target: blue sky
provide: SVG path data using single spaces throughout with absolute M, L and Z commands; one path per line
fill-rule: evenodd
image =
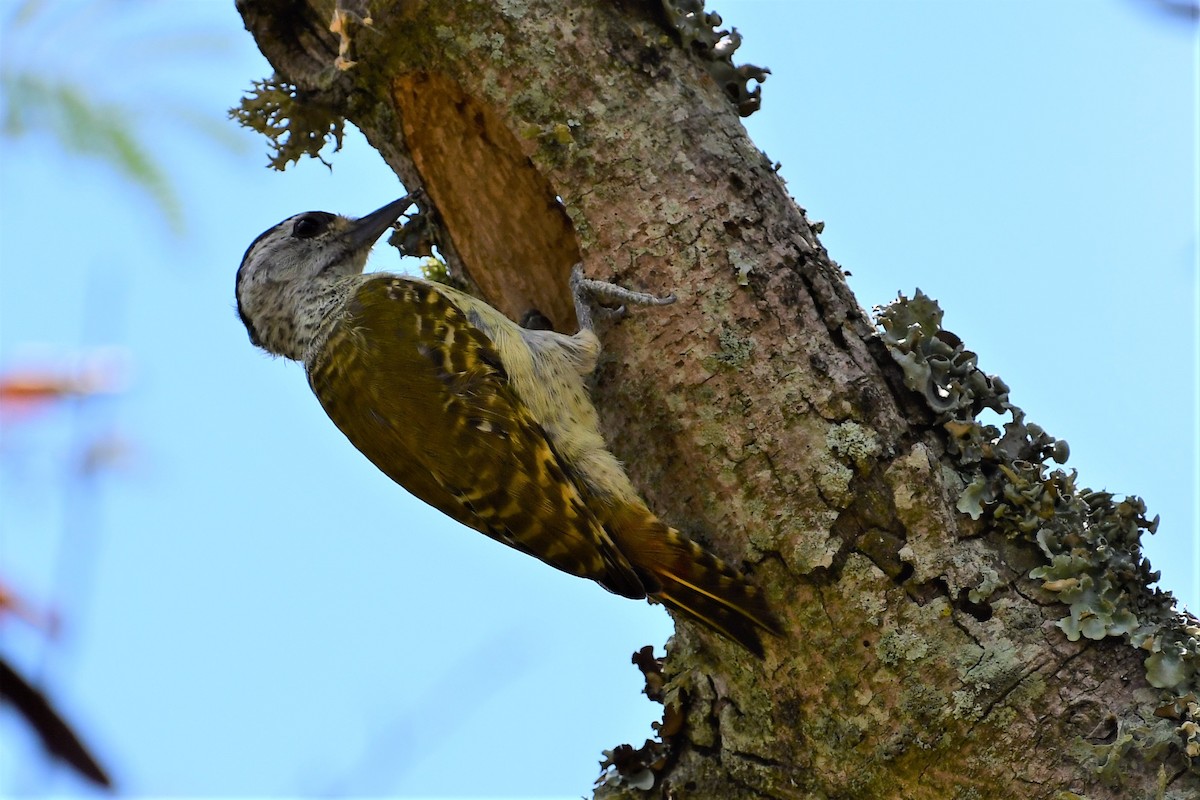
M 11 621 L 0 628 L 0 651 L 31 673 L 44 661 L 45 682 L 130 795 L 577 796 L 588 793 L 603 748 L 647 738 L 657 708 L 644 699 L 630 653 L 671 633 L 664 610 L 613 596 L 448 523 L 377 473 L 338 433 L 309 393 L 299 366 L 254 351 L 233 311 L 233 276 L 246 245 L 267 226 L 305 209 L 364 214 L 403 193 L 382 159 L 355 134 L 327 168 L 313 161 L 279 174 L 265 169 L 265 142 L 231 128 L 232 151 L 195 132 L 188 110 L 218 125 L 250 81 L 270 73 L 230 2 L 190 2 L 54 8 L 33 28 L 15 32 L 2 5 L 2 61 L 87 84 L 92 97 L 137 108 L 136 126 L 177 187 L 185 228 L 175 235 L 146 194 L 119 181 L 110 167 L 64 154 L 45 138 L 0 139 L 0 367 L 111 345 L 128 353 L 127 391 L 4 429 L 0 452 L 0 575 L 31 600 L 60 606 L 65 629 L 48 652 L 39 634 Z M 739 59 L 771 67 L 763 109 L 746 123 L 812 218 L 827 221 L 823 240 L 867 308 L 919 287 L 941 301 L 950 327 L 1012 388 L 1012 399 L 1055 436 L 1068 440 L 1083 485 L 1142 495 L 1164 522 L 1145 547 L 1165 586 L 1193 610 L 1200 608 L 1197 539 L 1196 29 L 1149 12 L 1136 0 L 984 3 L 768 2 L 709 3 L 746 36 Z M 90 792 L 64 771 L 49 769 L 11 713 L 0 713 L 0 794 Z M 128 455 L 89 483 L 67 480 L 78 443 L 113 434 L 128 444 Z M 372 266 L 395 268 L 395 255 L 381 247 Z

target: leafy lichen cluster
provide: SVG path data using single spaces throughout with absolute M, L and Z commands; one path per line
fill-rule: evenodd
M 704 12 L 704 0 L 661 0 L 662 8 L 672 29 L 677 33 L 684 47 L 697 54 L 702 58 L 710 74 L 724 90 L 744 118 L 761 108 L 761 85 L 771 71 L 752 65 L 734 66 L 733 54 L 741 46 L 741 37 L 736 28 L 727 31 L 718 29 L 722 22 L 721 16 L 713 12 Z M 752 90 L 747 87 L 751 79 L 758 84 Z
M 1028 575 L 1069 607 L 1069 614 L 1056 623 L 1071 641 L 1119 636 L 1147 652 L 1146 677 L 1151 686 L 1171 693 L 1150 719 L 1123 727 L 1128 740 L 1123 749 L 1136 748 L 1148 755 L 1162 747 L 1164 724 L 1171 724 L 1193 766 L 1200 762 L 1200 630 L 1195 619 L 1176 612 L 1172 595 L 1150 586 L 1160 578 L 1141 553 L 1141 535 L 1155 532 L 1159 518 L 1148 519 L 1144 502 L 1134 495 L 1119 499 L 1110 493 L 1078 487 L 1076 472 L 1050 467 L 1047 462 L 1065 463 L 1069 454 L 1066 443 L 1049 436 L 1040 426 L 1026 421 L 1024 412 L 1009 401 L 1009 389 L 1002 380 L 979 371 L 976 354 L 966 349 L 958 337 L 942 328 L 942 311 L 936 302 L 918 290 L 913 300 L 903 297 L 876 313 L 882 339 L 903 371 L 905 386 L 923 396 L 945 436 L 945 446 L 964 484 L 957 508 L 975 519 L 986 516 L 997 530 L 1036 544 L 1047 561 Z M 986 409 L 1011 418 L 1002 428 L 975 419 Z M 1103 765 L 1113 761 L 1113 743 L 1100 759 Z
M 306 155 L 328 164 L 319 154 L 328 143 L 334 143 L 334 152 L 341 149 L 345 122 L 342 116 L 321 104 L 305 98 L 295 85 L 274 78 L 253 82 L 251 91 L 244 96 L 238 106 L 229 111 L 230 118 L 242 125 L 267 137 L 274 151 L 269 161 L 269 167 L 282 171 L 291 163 Z

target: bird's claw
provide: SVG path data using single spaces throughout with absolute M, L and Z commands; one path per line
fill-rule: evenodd
M 613 321 L 623 318 L 627 312 L 627 304 L 658 306 L 672 304 L 677 300 L 674 293 L 661 297 L 647 293 L 633 291 L 612 283 L 586 278 L 583 273 L 581 264 L 575 264 L 572 270 L 569 282 L 581 328 L 592 328 L 593 309 L 604 318 Z M 599 305 L 599 300 L 611 300 L 622 304 L 614 308 Z

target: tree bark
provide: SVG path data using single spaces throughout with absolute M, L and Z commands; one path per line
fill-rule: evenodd
M 661 667 L 643 658 L 649 686 L 666 704 L 661 743 L 640 752 L 622 751 L 597 795 L 678 797 L 1011 798 L 1186 796 L 1200 785 L 1184 751 L 1186 732 L 1154 749 L 1128 732 L 1157 724 L 1184 728 L 1187 711 L 1163 712 L 1164 702 L 1187 693 L 1150 686 L 1141 652 L 1119 637 L 1069 639 L 1056 624 L 1065 614 L 1056 589 L 1028 575 L 1048 560 L 1036 540 L 1013 535 L 992 514 L 959 511 L 968 480 L 945 418 L 905 384 L 908 374 L 857 303 L 806 217 L 746 134 L 724 82 L 732 72 L 705 56 L 694 25 L 673 26 L 663 4 L 607 1 L 381 2 L 348 3 L 333 33 L 334 0 L 240 0 L 239 11 L 281 80 L 295 86 L 292 118 L 352 120 L 410 189 L 423 188 L 440 221 L 440 250 L 452 270 L 514 320 L 536 308 L 563 332 L 575 330 L 566 277 L 579 260 L 589 275 L 658 294 L 674 291 L 680 302 L 608 329 L 593 394 L 610 444 L 655 512 L 726 558 L 747 567 L 785 623 L 787 637 L 770 640 L 762 662 L 706 631 L 681 623 Z

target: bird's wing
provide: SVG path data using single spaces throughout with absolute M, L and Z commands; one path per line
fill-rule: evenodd
M 462 523 L 567 572 L 596 580 L 612 591 L 630 597 L 645 597 L 645 590 L 636 573 L 587 506 L 566 464 L 558 457 L 543 430 L 511 386 L 496 345 L 431 283 L 390 275 L 367 277 L 349 301 L 323 348 L 307 362 L 310 384 L 329 416 L 356 447 L 382 471 L 419 498 Z

